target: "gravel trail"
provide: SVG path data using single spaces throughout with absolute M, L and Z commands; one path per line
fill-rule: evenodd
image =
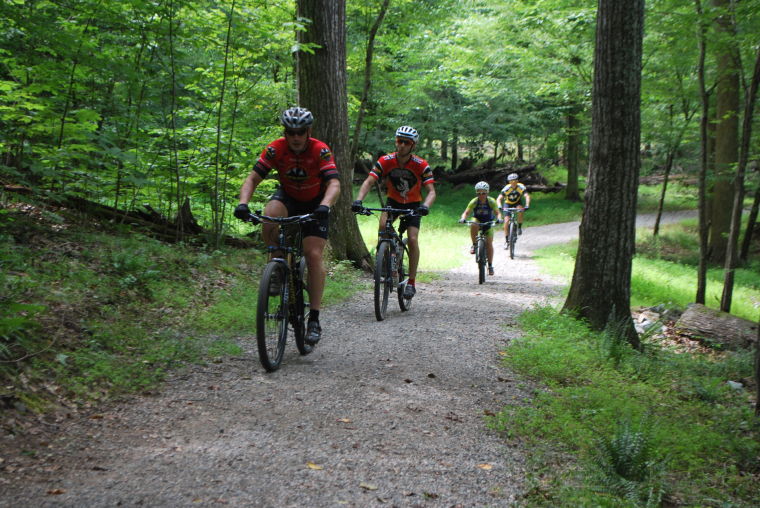
M 501 249 L 503 233 L 496 233 L 495 275 L 479 286 L 464 227 L 462 238 L 462 266 L 427 284 L 420 283 L 412 310 L 402 313 L 393 299 L 385 322 L 375 321 L 370 286 L 345 302 L 323 310 L 323 340 L 312 354 L 301 358 L 290 342 L 280 371 L 267 375 L 258 363 L 254 337 L 242 338 L 245 354 L 175 374 L 154 395 L 138 397 L 57 422 L 36 436 L 34 452 L 5 435 L 0 460 L 0 506 L 233 506 L 292 507 L 373 506 L 478 507 L 511 505 L 522 493 L 526 451 L 486 427 L 484 416 L 509 404 L 529 401 L 528 384 L 499 364 L 499 353 L 518 332 L 513 318 L 536 302 L 556 302 L 563 283 L 538 273 L 529 253 L 547 244 L 567 241 L 577 235 L 577 223 L 525 228 L 513 261 Z

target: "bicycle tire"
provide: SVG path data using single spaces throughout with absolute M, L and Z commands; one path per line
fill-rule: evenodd
M 486 268 L 486 260 L 487 256 L 485 242 L 481 237 L 477 241 L 476 256 L 478 267 L 478 276 L 479 284 L 483 284 L 485 282 Z
M 265 267 L 261 278 L 256 313 L 257 333 L 256 331 L 259 358 L 262 365 L 269 373 L 279 368 L 284 352 L 288 327 L 287 313 L 288 315 L 287 272 L 283 263 L 275 261 L 269 261 Z M 270 287 L 271 277 L 276 273 L 279 278 L 279 283 L 274 288 Z
M 399 250 L 399 255 L 397 261 L 398 271 L 399 275 L 397 289 L 398 300 L 401 311 L 404 312 L 410 310 L 412 305 L 413 299 L 411 298 L 404 298 L 404 292 L 408 278 L 408 274 L 406 272 L 406 263 L 409 256 L 407 243 L 407 239 L 404 239 L 401 247 Z
M 517 240 L 517 228 L 513 221 L 509 224 L 509 249 L 510 259 L 514 259 L 515 244 Z
M 384 320 L 386 315 L 390 289 L 388 281 L 392 279 L 390 272 L 390 242 L 386 241 L 382 241 L 379 245 L 377 250 L 374 280 L 374 306 L 376 318 L 379 321 Z
M 314 346 L 305 342 L 306 332 L 306 321 L 308 317 L 309 306 L 308 299 L 308 271 L 305 258 L 303 256 L 298 263 L 298 275 L 294 280 L 294 285 L 295 293 L 291 310 L 291 323 L 293 327 L 296 346 L 301 355 L 306 355 L 313 351 Z

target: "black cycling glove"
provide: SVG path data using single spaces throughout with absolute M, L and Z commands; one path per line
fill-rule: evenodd
M 234 209 L 234 216 L 239 219 L 246 221 L 250 219 L 250 210 L 247 204 L 241 203 Z
M 416 210 L 416 214 L 420 216 L 427 216 L 429 213 L 429 207 L 423 204 L 423 205 L 418 206 Z
M 315 219 L 324 220 L 328 219 L 330 210 L 329 206 L 323 205 L 318 205 L 312 213 Z
M 354 200 L 351 206 L 352 213 L 353 212 L 357 213 L 362 211 L 364 207 L 363 206 L 362 200 Z

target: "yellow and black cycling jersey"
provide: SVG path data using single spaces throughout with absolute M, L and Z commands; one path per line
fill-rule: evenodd
M 514 187 L 508 184 L 500 190 L 500 195 L 504 197 L 504 206 L 514 207 L 519 204 L 527 190 L 524 184 L 519 183 Z

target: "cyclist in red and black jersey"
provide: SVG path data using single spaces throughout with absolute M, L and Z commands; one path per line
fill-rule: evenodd
M 340 183 L 338 171 L 330 148 L 323 142 L 311 137 L 313 116 L 309 109 L 294 107 L 283 112 L 280 119 L 285 129 L 284 136 L 266 146 L 241 188 L 239 204 L 235 210 L 235 216 L 243 220 L 249 219 L 248 203 L 256 188 L 272 170 L 276 171 L 281 185 L 271 197 L 264 210 L 264 215 L 279 217 L 313 213 L 316 220 L 304 224 L 303 251 L 307 262 L 310 311 L 308 320 L 306 342 L 316 344 L 321 338 L 319 315 L 326 274 L 323 263 L 323 254 L 328 238 L 330 209 L 340 193 Z M 268 246 L 277 246 L 278 227 L 274 224 L 263 224 L 263 238 Z
M 404 292 L 404 298 L 412 298 L 416 292 L 415 280 L 420 254 L 418 239 L 421 221 L 419 217 L 427 215 L 436 197 L 433 174 L 426 160 L 412 153 L 419 139 L 418 131 L 408 126 L 401 126 L 395 131 L 397 151 L 380 157 L 361 186 L 352 205 L 352 211 L 359 211 L 363 208 L 362 201 L 374 183 L 384 178 L 386 179 L 387 207 L 417 210 L 415 215 L 402 217 L 401 221 L 406 224 L 409 252 L 409 279 Z M 379 232 L 384 231 L 387 213 L 380 215 Z M 422 192 L 423 186 L 426 190 L 426 195 L 423 203 Z

